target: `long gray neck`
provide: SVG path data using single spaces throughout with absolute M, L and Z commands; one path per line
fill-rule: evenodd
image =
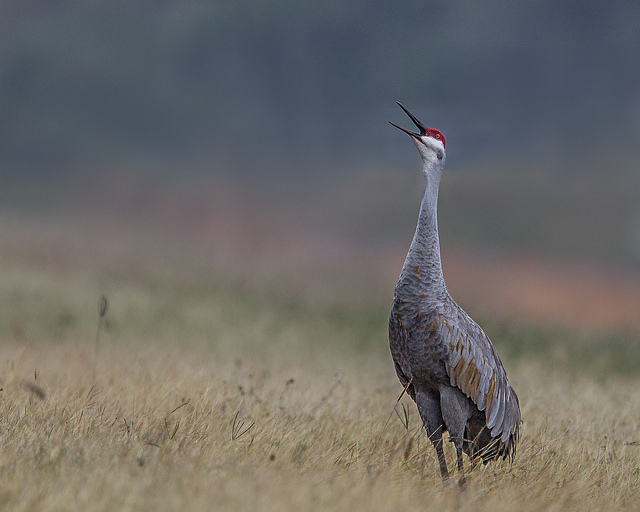
M 437 169 L 430 169 L 426 162 L 423 176 L 422 197 L 417 227 L 396 288 L 399 292 L 403 288 L 412 294 L 423 295 L 427 298 L 435 299 L 448 296 L 448 292 L 445 284 L 442 270 L 437 220 L 437 206 L 438 194 L 441 172 L 441 166 Z

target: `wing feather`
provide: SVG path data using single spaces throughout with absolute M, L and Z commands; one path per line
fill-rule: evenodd
M 487 427 L 492 430 L 496 424 L 497 420 L 498 413 L 500 408 L 500 399 L 501 391 L 499 388 L 497 391 L 497 396 L 494 396 L 494 400 L 493 400 L 491 409 L 487 418 Z
M 450 352 L 449 363 L 449 367 L 455 367 L 459 362 L 462 357 L 462 353 L 459 351 L 455 350 Z M 453 375 L 451 375 L 452 383 L 452 385 L 455 385 L 454 379 Z
M 485 412 L 486 424 L 493 438 L 499 438 L 501 443 L 508 443 L 503 454 L 508 455 L 513 450 L 518 436 L 520 413 L 517 396 L 508 382 L 505 370 L 495 348 L 484 332 L 457 304 L 453 303 L 451 310 L 438 313 L 438 323 L 444 326 L 438 333 L 448 350 L 449 356 L 446 366 L 451 384 L 458 387 L 475 403 L 479 410 Z
M 495 425 L 492 430 L 492 436 L 496 437 L 503 432 L 503 421 L 505 416 L 506 402 L 506 398 L 507 390 L 501 388 L 498 402 L 499 406 L 497 408 L 497 415 L 495 421 Z

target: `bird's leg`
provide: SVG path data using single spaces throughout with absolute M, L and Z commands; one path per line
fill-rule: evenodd
M 443 449 L 443 443 L 442 438 L 444 423 L 440 409 L 440 399 L 431 393 L 416 389 L 415 393 L 416 403 L 426 431 L 429 438 L 433 444 L 437 454 L 441 474 L 443 481 L 448 480 L 449 476 Z
M 449 478 L 448 468 L 447 467 L 443 449 L 442 432 L 442 426 L 431 436 L 429 436 L 433 443 L 436 450 L 440 468 L 442 479 L 446 482 Z
M 465 484 L 465 478 L 462 453 L 463 451 L 463 440 L 460 436 L 460 438 L 456 438 L 452 439 L 456 449 L 457 457 L 457 464 L 459 476 L 459 484 L 462 488 Z
M 462 457 L 466 423 L 470 415 L 469 404 L 468 398 L 461 393 L 458 389 L 450 386 L 443 386 L 440 390 L 441 409 L 445 424 L 449 433 L 450 440 L 455 446 L 457 457 L 457 464 L 459 475 L 459 483 L 461 487 L 465 484 L 465 479 L 463 461 Z

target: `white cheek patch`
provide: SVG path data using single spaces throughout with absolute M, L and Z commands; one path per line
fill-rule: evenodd
M 442 160 L 445 154 L 444 147 L 441 141 L 435 139 L 431 137 L 424 136 L 420 138 L 420 141 L 416 140 L 416 145 L 423 159 L 429 161 Z

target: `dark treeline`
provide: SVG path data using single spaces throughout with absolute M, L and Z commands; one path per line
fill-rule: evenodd
M 504 148 L 540 142 L 558 148 L 576 149 L 598 129 L 625 145 L 638 138 L 640 106 L 640 2 L 559 2 L 551 0 L 470 2 L 461 0 L 427 2 L 368 0 L 309 2 L 285 0 L 85 1 L 5 0 L 0 7 L 0 166 L 4 169 L 61 170 L 95 158 L 118 160 L 133 157 L 172 158 L 200 154 L 259 168 L 262 162 L 286 162 L 303 155 L 315 158 L 384 158 L 389 119 L 400 119 L 393 102 L 398 99 L 457 140 L 469 152 L 498 139 Z

